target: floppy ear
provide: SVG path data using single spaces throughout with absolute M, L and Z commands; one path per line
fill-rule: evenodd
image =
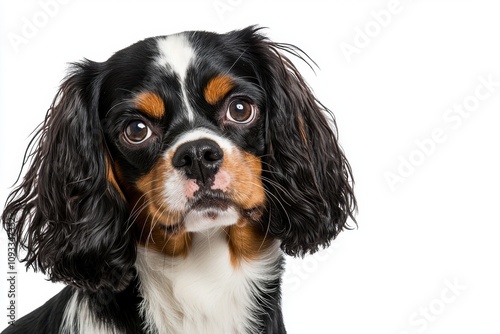
M 282 249 L 289 255 L 299 256 L 317 251 L 321 247 L 325 247 L 345 228 L 347 219 L 352 217 L 356 207 L 356 201 L 353 193 L 351 168 L 337 140 L 335 121 L 331 112 L 318 101 L 293 64 L 280 52 L 287 51 L 302 58 L 300 50 L 292 46 L 273 43 L 259 35 L 258 48 L 262 76 L 260 80 L 267 94 L 266 121 L 266 141 L 267 151 L 263 159 L 263 180 L 269 195 L 269 233 L 282 240 Z
M 127 225 L 128 211 L 120 190 L 114 179 L 111 162 L 106 149 L 98 113 L 98 102 L 100 64 L 87 61 L 76 65 L 74 70 L 63 83 L 45 119 L 28 148 L 24 164 L 32 162 L 20 185 L 10 194 L 2 218 L 4 227 L 15 244 L 18 257 L 24 249 L 27 254 L 20 260 L 26 262 L 26 266 L 42 271 L 53 281 L 61 281 L 84 289 L 95 290 L 102 288 L 117 290 L 125 289 L 131 277 L 131 269 L 135 259 L 135 244 Z

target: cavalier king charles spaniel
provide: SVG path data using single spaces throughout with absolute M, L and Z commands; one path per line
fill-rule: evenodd
M 28 267 L 46 274 L 51 281 L 67 283 L 67 287 L 45 304 L 7 328 L 3 333 L 90 333 L 225 334 L 286 333 L 281 308 L 281 277 L 284 270 L 284 255 L 301 256 L 327 246 L 348 224 L 356 210 L 351 169 L 338 142 L 335 122 L 331 113 L 315 96 L 286 54 L 310 61 L 307 55 L 292 45 L 275 43 L 262 35 L 260 27 L 252 27 L 223 34 L 196 31 L 146 39 L 117 52 L 105 62 L 82 61 L 73 65 L 27 150 L 25 162 L 29 167 L 20 183 L 9 196 L 2 218 L 3 224 L 16 248 L 17 255 Z

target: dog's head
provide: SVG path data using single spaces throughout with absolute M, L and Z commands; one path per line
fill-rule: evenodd
M 255 258 L 269 240 L 280 240 L 282 249 L 290 255 L 302 255 L 327 245 L 344 228 L 356 205 L 352 190 L 350 166 L 337 142 L 334 118 L 317 99 L 283 51 L 298 55 L 299 49 L 271 42 L 254 27 L 223 34 L 190 32 L 144 40 L 118 52 L 104 63 L 85 61 L 77 64 L 62 85 L 30 151 L 31 165 L 19 187 L 11 195 L 3 215 L 3 223 L 17 243 L 18 249 L 26 249 L 26 264 L 47 273 L 53 281 L 62 281 L 92 290 L 104 287 L 120 290 L 126 286 L 135 259 L 137 243 L 170 256 L 184 256 L 189 253 L 193 233 L 220 227 L 226 230 L 233 261 Z

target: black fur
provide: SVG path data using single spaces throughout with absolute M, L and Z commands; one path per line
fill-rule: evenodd
M 119 291 L 127 286 L 135 258 L 135 247 L 133 237 L 128 231 L 128 210 L 117 190 L 107 182 L 106 149 L 94 94 L 97 89 L 95 76 L 85 64 L 78 69 L 64 82 L 37 136 L 37 146 L 28 155 L 31 165 L 21 184 L 10 196 L 2 218 L 5 227 L 15 225 L 13 232 L 9 237 L 15 241 L 17 249 L 27 250 L 26 256 L 21 259 L 26 265 L 47 274 L 50 280 L 63 282 L 87 290 L 93 291 L 103 288 L 111 288 Z
M 277 199 L 269 209 L 270 233 L 282 241 L 282 249 L 288 254 L 294 256 L 315 252 L 321 247 L 326 247 L 346 226 L 347 218 L 353 218 L 356 203 L 351 185 L 351 168 L 337 141 L 335 121 L 331 112 L 318 101 L 290 60 L 280 53 L 280 50 L 289 50 L 290 46 L 261 42 L 262 65 L 266 76 L 261 79 L 266 90 L 268 105 L 266 139 L 267 154 L 264 158 L 264 181 L 267 188 Z
M 132 227 L 131 213 L 122 193 L 110 180 L 112 161 L 120 164 L 125 181 L 134 181 L 151 167 L 159 153 L 188 128 L 180 116 L 170 115 L 156 126 L 162 130 L 157 143 L 145 151 L 135 152 L 121 146 L 116 139 L 127 114 L 126 106 L 120 106 L 129 92 L 142 87 L 153 87 L 175 105 L 179 87 L 174 77 L 158 78 L 151 70 L 150 63 L 156 52 L 154 38 L 135 44 L 117 53 L 104 63 L 85 61 L 74 65 L 72 71 L 63 84 L 27 152 L 26 164 L 30 165 L 20 185 L 9 196 L 2 218 L 3 225 L 16 245 L 19 256 L 26 251 L 20 260 L 30 267 L 47 275 L 51 281 L 68 283 L 68 287 L 42 307 L 17 323 L 17 330 L 8 329 L 4 333 L 31 333 L 34 327 L 41 333 L 55 333 L 60 324 L 66 303 L 76 290 L 94 304 L 95 317 L 128 333 L 138 333 L 141 321 L 136 309 L 141 298 L 138 294 L 134 272 L 137 236 Z M 223 35 L 201 32 L 188 33 L 190 40 L 205 57 L 196 72 L 190 71 L 187 78 L 194 87 L 202 87 L 211 76 L 218 72 L 229 71 L 241 80 L 238 86 L 254 99 L 264 115 L 252 129 L 221 129 L 212 121 L 214 112 L 202 99 L 192 98 L 198 110 L 205 110 L 195 125 L 214 129 L 250 152 L 261 157 L 263 164 L 263 180 L 268 196 L 268 206 L 261 223 L 271 236 L 280 240 L 283 251 L 290 255 L 301 256 L 327 246 L 346 226 L 347 219 L 352 218 L 356 207 L 352 186 L 351 169 L 338 143 L 334 118 L 330 111 L 319 102 L 284 52 L 304 58 L 305 54 L 293 46 L 271 42 L 259 32 L 260 28 L 251 27 Z M 265 326 L 264 333 L 284 333 L 278 281 L 269 285 L 273 293 L 262 291 L 258 299 L 265 301 L 266 308 L 259 313 Z M 41 319 L 52 319 L 43 328 Z
M 2 333 L 3 334 L 35 333 L 40 334 L 47 334 L 58 333 L 63 317 L 66 306 L 73 293 L 73 289 L 71 287 L 67 287 L 58 294 L 46 302 L 43 306 L 39 307 L 36 311 L 32 312 L 18 320 L 12 325 L 6 328 Z

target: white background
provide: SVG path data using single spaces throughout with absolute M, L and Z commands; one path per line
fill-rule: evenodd
M 0 201 L 4 203 L 10 187 L 17 177 L 30 133 L 43 118 L 69 63 L 84 58 L 103 62 L 114 52 L 145 37 L 198 29 L 222 32 L 255 24 L 269 27 L 267 33 L 273 40 L 297 44 L 319 64 L 316 75 L 303 66 L 305 76 L 321 101 L 333 110 L 337 118 L 341 141 L 353 168 L 359 205 L 359 229 L 343 233 L 329 250 L 303 260 L 289 260 L 284 285 L 283 310 L 289 333 L 382 334 L 447 333 L 500 333 L 499 213 L 500 75 L 500 3 L 496 1 L 399 1 L 268 1 L 233 0 L 179 1 L 98 1 L 68 0 L 44 21 L 42 1 L 3 1 L 0 5 L 0 86 Z M 18 265 L 18 315 L 23 315 L 40 305 L 62 287 L 46 282 L 41 274 L 25 273 L 23 265 Z M 0 329 L 6 325 L 7 279 L 6 237 L 2 234 L 1 243 L 0 310 Z M 41 26 L 17 47 L 10 41 L 14 36 L 21 37 L 27 21 Z M 449 110 L 458 107 L 471 109 L 466 117 L 449 119 Z M 403 174 L 392 187 L 387 180 L 388 173 Z M 342 50 L 347 44 L 357 51 L 348 57 Z M 480 80 L 490 80 L 494 84 L 487 87 Z M 431 143 L 434 132 L 441 134 Z

